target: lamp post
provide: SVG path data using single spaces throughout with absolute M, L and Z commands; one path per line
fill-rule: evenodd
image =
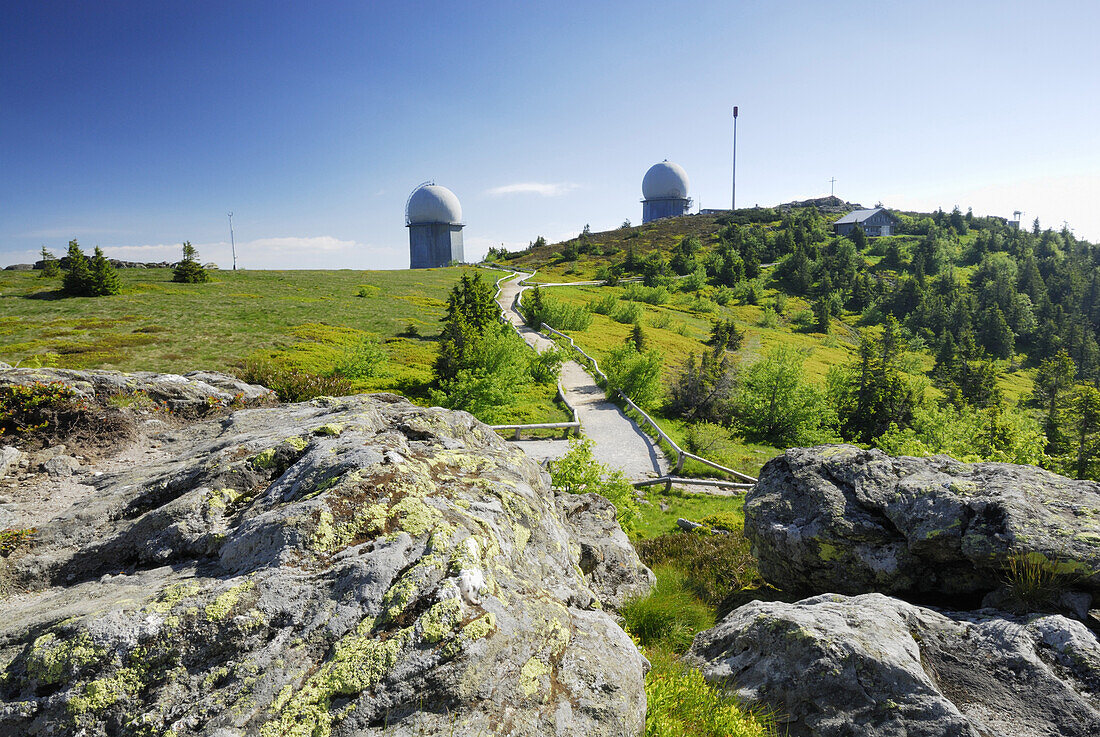
M 733 172 L 732 183 L 731 206 L 731 211 L 736 209 L 736 151 L 737 129 L 738 107 L 734 105 L 733 112 Z
M 226 214 L 228 214 L 230 234 L 231 236 L 231 246 L 233 265 L 233 271 L 237 270 L 236 258 L 235 253 L 235 244 L 232 224 L 232 220 L 233 214 L 231 210 Z

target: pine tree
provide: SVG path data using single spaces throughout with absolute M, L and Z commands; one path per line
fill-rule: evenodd
M 63 279 L 63 291 L 70 296 L 93 296 L 93 276 L 87 258 L 78 245 L 77 241 L 73 239 L 69 243 L 66 259 L 66 272 Z
M 94 255 L 91 261 L 91 296 L 98 296 L 115 295 L 120 293 L 122 288 L 121 279 L 117 271 L 104 255 L 99 246 L 94 249 Z
M 197 259 L 197 250 L 186 240 L 182 245 L 183 258 L 177 265 L 173 272 L 173 281 L 179 283 L 203 283 L 209 281 L 209 275 Z
M 59 263 L 56 257 L 43 245 L 41 251 L 43 266 L 42 272 L 39 278 L 53 278 L 59 276 L 61 272 Z

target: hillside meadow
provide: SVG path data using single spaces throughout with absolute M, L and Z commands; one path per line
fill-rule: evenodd
M 181 373 L 199 369 L 239 372 L 247 361 L 270 359 L 279 365 L 322 375 L 355 360 L 365 341 L 380 344 L 386 357 L 373 375 L 352 378 L 354 391 L 395 391 L 424 405 L 448 292 L 468 268 L 382 271 L 335 270 L 331 271 L 211 271 L 211 281 L 203 284 L 174 284 L 171 269 L 119 269 L 124 288 L 120 295 L 90 298 L 61 296 L 59 279 L 42 279 L 37 272 L 0 271 L 0 360 L 11 364 Z M 523 395 L 512 411 L 512 422 L 546 422 L 566 419 L 564 410 L 554 403 L 552 388 L 530 385 L 518 389 Z

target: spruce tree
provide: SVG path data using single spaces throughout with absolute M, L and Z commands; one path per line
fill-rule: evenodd
M 178 263 L 173 272 L 173 281 L 180 283 L 203 283 L 209 281 L 209 275 L 197 259 L 197 250 L 186 240 L 183 244 L 183 259 Z
M 91 296 L 115 295 L 120 293 L 122 288 L 121 280 L 117 271 L 104 255 L 99 246 L 94 249 L 94 255 L 90 265 L 91 277 Z
M 70 296 L 93 296 L 93 282 L 92 273 L 87 258 L 80 248 L 77 241 L 73 239 L 69 243 L 66 259 L 66 272 L 63 279 L 63 291 Z
M 41 251 L 43 266 L 42 272 L 39 278 L 51 278 L 59 276 L 61 272 L 59 263 L 56 257 L 43 245 Z

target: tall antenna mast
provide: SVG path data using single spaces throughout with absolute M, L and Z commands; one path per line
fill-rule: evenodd
M 830 197 L 835 196 L 834 190 L 835 186 L 835 177 L 831 177 L 830 182 L 831 187 L 830 190 Z
M 233 265 L 233 271 L 237 271 L 237 265 L 235 253 L 235 243 L 232 222 L 233 212 L 229 210 L 228 214 L 230 234 L 231 236 L 231 246 Z
M 731 205 L 731 210 L 736 210 L 736 151 L 737 129 L 738 107 L 734 105 L 733 112 L 733 169 L 732 182 Z

